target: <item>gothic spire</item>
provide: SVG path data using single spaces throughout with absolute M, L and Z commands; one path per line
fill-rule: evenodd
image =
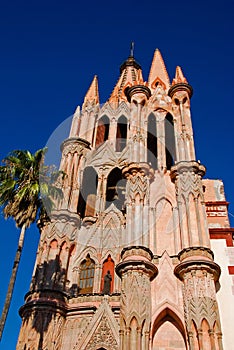
M 109 99 L 110 104 L 111 103 L 118 103 L 122 100 L 126 101 L 126 97 L 124 93 L 124 89 L 128 86 L 135 85 L 133 84 L 139 83 L 143 83 L 143 79 L 141 67 L 137 61 L 135 59 L 133 55 L 133 43 L 132 43 L 129 57 L 124 61 L 120 67 L 120 76 L 115 86 Z
M 170 85 L 170 82 L 168 74 L 161 54 L 159 50 L 157 49 L 156 48 L 154 55 L 151 66 L 148 81 L 150 89 L 151 88 L 155 88 L 157 82 L 159 82 L 164 85 L 165 88 L 168 89 Z
M 91 84 L 86 94 L 84 99 L 83 108 L 87 106 L 88 103 L 95 104 L 99 104 L 99 99 L 98 82 L 97 75 L 95 75 Z

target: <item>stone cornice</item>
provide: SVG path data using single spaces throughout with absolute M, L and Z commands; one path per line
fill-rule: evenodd
M 172 98 L 174 94 L 178 91 L 186 91 L 188 94 L 190 98 L 191 98 L 193 94 L 193 90 L 192 86 L 187 83 L 178 83 L 176 84 L 171 86 L 168 92 L 168 95 Z

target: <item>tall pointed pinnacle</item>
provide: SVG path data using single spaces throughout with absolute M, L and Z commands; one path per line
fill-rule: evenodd
M 140 83 L 143 83 L 143 79 L 141 67 L 134 57 L 133 54 L 134 43 L 131 43 L 130 55 L 129 56 L 122 64 L 120 67 L 120 76 L 115 86 L 109 99 L 109 103 L 111 103 L 117 106 L 122 100 L 125 101 L 127 100 L 124 91 L 127 86 L 129 86 Z
M 97 75 L 95 75 L 91 84 L 85 96 L 83 106 L 82 106 L 83 108 L 87 106 L 89 104 L 87 103 L 95 104 L 93 105 L 99 104 L 99 99 L 98 82 Z
M 180 66 L 177 66 L 176 69 L 175 77 L 172 82 L 172 86 L 173 85 L 180 83 L 187 83 L 187 81 L 183 74 L 182 70 Z
M 161 83 L 165 87 L 163 88 L 168 89 L 170 86 L 170 81 L 166 68 L 164 61 L 160 52 L 157 48 L 154 53 L 154 55 L 151 66 L 148 80 L 149 86 L 152 90 L 153 89 L 157 86 L 157 83 Z

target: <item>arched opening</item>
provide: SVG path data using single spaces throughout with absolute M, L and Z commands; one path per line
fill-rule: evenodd
M 77 296 L 78 292 L 78 284 L 76 279 L 74 279 L 73 263 L 75 255 L 76 249 L 76 245 L 74 244 L 72 244 L 69 250 L 69 256 L 67 266 L 67 277 L 66 282 L 68 289 L 69 292 L 72 297 L 75 296 Z
M 122 152 L 125 147 L 126 147 L 127 135 L 127 118 L 123 116 L 121 116 L 118 120 L 116 134 L 116 152 Z
M 174 162 L 175 162 L 175 141 L 174 124 L 172 115 L 169 112 L 166 116 L 165 121 L 165 142 L 166 162 L 166 167 L 169 171 Z
M 103 294 L 108 294 L 113 292 L 114 284 L 114 262 L 111 257 L 111 255 L 108 255 L 107 259 L 104 261 L 102 270 L 101 287 L 101 292 L 105 293 Z M 106 275 L 110 275 L 111 276 L 111 280 L 108 276 Z M 108 290 L 109 288 L 109 292 Z
M 169 350 L 176 347 L 173 345 L 177 343 L 176 349 L 181 350 L 187 350 L 186 341 L 185 330 L 182 322 L 178 316 L 169 308 L 165 308 L 158 316 L 153 325 L 152 346 L 152 350 L 162 350 L 160 349 Z
M 52 289 L 56 286 L 57 278 L 57 273 L 59 270 L 60 265 L 59 262 L 59 252 L 58 241 L 55 239 L 53 239 L 50 244 L 49 247 L 49 251 L 47 261 L 45 265 L 45 287 L 51 289 Z
M 97 191 L 98 177 L 96 172 L 92 167 L 88 167 L 84 169 L 82 185 L 80 190 L 78 204 L 77 211 L 81 218 L 83 218 L 89 216 L 94 216 L 95 214 L 96 197 Z
M 152 113 L 151 113 L 148 118 L 147 129 L 147 161 L 152 164 L 150 165 L 155 169 L 157 169 L 157 158 L 158 154 L 157 147 L 157 128 L 155 115 Z
M 95 262 L 91 259 L 89 253 L 86 258 L 81 262 L 80 269 L 79 288 L 79 293 L 81 294 L 92 293 L 93 289 L 93 285 L 95 268 Z
M 95 146 L 97 147 L 107 140 L 108 140 L 109 132 L 109 123 L 110 125 L 109 119 L 107 116 L 103 116 L 103 117 L 99 119 L 97 129 L 96 139 L 96 143 Z
M 65 286 L 66 282 L 67 266 L 69 258 L 69 250 L 66 242 L 63 242 L 60 248 L 59 259 L 59 268 L 57 272 L 57 281 L 59 286 L 63 289 Z
M 106 196 L 106 209 L 112 202 L 119 210 L 123 211 L 124 209 L 125 193 L 126 185 L 126 181 L 122 176 L 122 171 L 118 168 L 114 168 L 109 174 L 107 179 Z

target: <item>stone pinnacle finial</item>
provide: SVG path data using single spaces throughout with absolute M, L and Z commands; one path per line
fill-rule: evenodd
M 177 66 L 176 69 L 175 77 L 172 82 L 172 86 L 173 85 L 180 83 L 188 83 L 186 79 L 183 74 L 182 70 L 180 66 Z
M 160 52 L 157 48 L 154 53 L 154 55 L 151 66 L 148 80 L 149 86 L 149 87 L 154 89 L 156 85 L 157 81 L 158 82 L 162 85 L 167 89 L 168 89 L 170 85 L 170 81 L 166 68 L 164 61 Z
M 175 77 L 172 82 L 171 86 L 168 92 L 168 94 L 171 98 L 175 93 L 177 91 L 185 91 L 185 89 L 188 93 L 190 98 L 192 97 L 193 91 L 192 87 L 188 84 L 187 80 L 184 75 L 180 66 L 177 66 L 176 69 Z
M 98 82 L 97 75 L 95 75 L 91 84 L 88 90 L 84 99 L 83 107 L 85 107 L 89 102 L 95 104 L 99 104 L 99 99 Z

